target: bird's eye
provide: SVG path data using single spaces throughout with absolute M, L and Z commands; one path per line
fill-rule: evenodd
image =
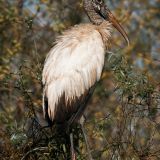
M 99 12 L 101 10 L 101 6 L 105 3 L 104 2 L 103 0 L 92 0 L 93 3 L 92 3 L 95 9 L 95 10 Z

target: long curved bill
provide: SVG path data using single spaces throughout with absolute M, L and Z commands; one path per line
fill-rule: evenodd
M 124 29 L 120 24 L 118 21 L 107 7 L 106 5 L 105 8 L 101 11 L 104 13 L 101 13 L 106 20 L 107 20 L 119 31 L 126 41 L 129 46 L 129 40 L 127 34 Z

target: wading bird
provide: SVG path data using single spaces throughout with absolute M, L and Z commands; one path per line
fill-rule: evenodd
M 88 99 L 89 99 L 93 92 L 96 84 L 100 80 L 104 64 L 105 56 L 105 52 L 108 45 L 108 42 L 111 37 L 111 26 L 114 26 L 122 35 L 129 44 L 129 41 L 126 33 L 122 27 L 113 15 L 105 4 L 104 0 L 83 0 L 84 8 L 91 22 L 92 23 L 87 24 L 83 24 L 77 25 L 66 31 L 62 35 L 58 37 L 55 45 L 50 51 L 45 61 L 42 78 L 43 83 L 44 87 L 43 96 L 43 110 L 46 118 L 50 123 L 65 124 L 69 126 L 73 124 L 78 122 L 82 116 L 86 107 Z

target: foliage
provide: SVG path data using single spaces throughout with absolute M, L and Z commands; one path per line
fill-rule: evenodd
M 118 33 L 114 31 L 110 51 L 111 52 L 107 52 L 105 68 L 101 79 L 88 106 L 86 113 L 87 119 L 85 125 L 92 153 L 93 159 L 132 159 L 153 160 L 160 159 L 160 95 L 159 80 L 160 58 L 159 54 L 160 48 L 159 28 L 160 28 L 159 0 L 151 1 L 152 0 L 144 1 L 137 0 L 133 1 L 111 0 L 106 2 L 110 8 L 114 10 L 114 13 L 126 29 L 130 39 L 130 46 L 125 46 L 124 42 L 120 37 Z M 0 157 L 5 160 L 10 159 L 66 159 L 71 156 L 67 151 L 69 144 L 63 136 L 58 136 L 56 132 L 51 132 L 50 128 L 42 128 L 40 122 L 45 123 L 43 117 L 41 104 L 42 94 L 41 73 L 46 54 L 52 46 L 56 36 L 60 34 L 64 30 L 69 28 L 75 24 L 85 22 L 87 18 L 84 14 L 81 1 L 63 0 L 41 0 L 33 1 L 29 0 L 25 1 L 21 0 L 16 1 L 0 0 L 0 98 Z M 78 159 L 88 159 L 83 135 L 79 126 L 74 128 L 74 139 L 77 145 Z

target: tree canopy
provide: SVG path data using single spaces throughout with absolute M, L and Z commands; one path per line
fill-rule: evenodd
M 87 120 L 85 126 L 88 136 L 94 159 L 130 159 L 155 160 L 160 158 L 160 70 L 160 34 L 159 30 L 160 26 L 160 7 L 159 0 L 136 0 L 132 1 L 126 0 L 106 0 L 107 5 L 127 31 L 130 41 L 130 45 L 128 46 L 117 31 L 113 30 L 112 37 L 109 50 L 106 54 L 105 67 L 102 77 L 89 103 L 86 113 Z M 29 136 L 26 131 L 26 125 L 29 119 L 33 119 L 37 114 L 42 117 L 42 93 L 41 74 L 45 58 L 50 49 L 54 46 L 54 42 L 57 36 L 67 29 L 77 24 L 90 22 L 89 21 L 83 9 L 82 1 L 68 0 L 16 0 L 0 0 L 0 100 L 0 157 L 5 160 L 10 159 L 66 159 L 67 155 L 63 146 L 49 136 L 49 140 L 41 141 L 44 134 L 38 130 L 39 124 L 33 121 L 34 131 L 40 132 L 36 135 Z M 87 155 L 83 138 L 79 129 L 80 135 L 80 139 L 78 153 L 78 159 L 87 159 Z M 40 137 L 35 140 L 34 137 Z

